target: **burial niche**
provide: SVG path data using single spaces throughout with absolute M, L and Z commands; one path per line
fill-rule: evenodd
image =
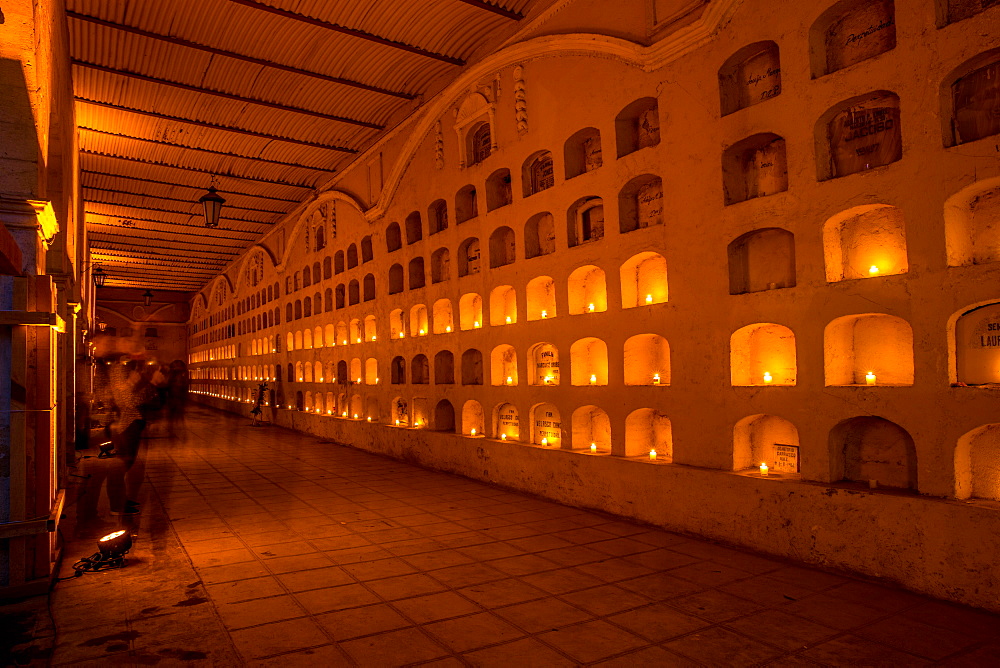
M 719 82 L 722 116 L 727 115 L 741 109 L 772 99 L 781 93 L 781 75 L 778 46 L 772 41 L 762 41 L 743 47 L 727 60 L 719 70 Z
M 491 133 L 490 124 L 484 121 L 474 125 L 467 135 L 467 142 L 466 153 L 469 166 L 483 162 L 491 153 Z
M 463 352 L 461 360 L 461 385 L 483 385 L 483 357 L 481 352 L 476 349 L 469 349 Z
M 459 309 L 460 307 L 460 330 L 465 330 L 476 329 L 482 327 L 482 299 L 480 295 L 475 293 L 467 293 L 460 298 Z
M 406 360 L 401 356 L 396 356 L 391 360 L 390 369 L 390 380 L 391 384 L 406 384 Z
M 347 268 L 349 269 L 356 268 L 359 263 L 359 259 L 358 250 L 356 245 L 352 243 L 348 246 L 347 253 Z
M 658 145 L 660 141 L 660 123 L 656 98 L 646 97 L 635 101 L 624 108 L 617 116 L 615 120 L 617 155 L 618 159 L 645 147 Z
M 908 269 L 907 251 L 903 215 L 899 209 L 886 205 L 865 205 L 848 210 L 830 218 L 824 225 L 823 235 L 827 282 L 833 282 L 905 273 Z
M 967 433 L 959 439 L 955 454 L 956 488 L 955 494 L 958 499 L 974 498 L 1000 501 L 1000 424 L 995 423 L 982 426 Z
M 539 343 L 530 348 L 528 354 L 530 384 L 534 386 L 559 386 L 560 378 L 559 356 L 557 348 L 552 343 Z
M 654 252 L 644 252 L 631 257 L 620 267 L 620 275 L 622 294 L 622 308 L 629 308 L 650 305 L 667 302 L 668 294 L 666 259 Z
M 582 244 L 600 240 L 604 237 L 605 227 L 605 221 L 603 201 L 600 197 L 583 197 L 573 203 L 567 211 L 567 242 L 571 248 Z
M 364 301 L 370 301 L 375 299 L 376 295 L 376 289 L 375 278 L 373 274 L 366 274 L 363 280 L 363 293 Z
M 474 186 L 470 185 L 466 185 L 456 193 L 455 212 L 456 224 L 460 224 L 478 216 L 477 192 Z
M 434 431 L 455 433 L 455 413 L 452 404 L 447 400 L 440 400 L 435 407 L 433 427 Z
M 938 22 L 939 27 L 969 18 L 990 8 L 1000 6 L 1000 0 L 937 0 L 939 21 Z
M 411 382 L 414 384 L 429 384 L 430 380 L 429 361 L 426 355 L 418 354 L 411 361 Z
M 516 292 L 512 286 L 508 285 L 503 285 L 493 289 L 490 294 L 490 325 L 495 326 L 517 323 Z
M 432 284 L 440 283 L 450 279 L 450 255 L 448 247 L 443 247 L 434 251 L 431 257 L 431 272 Z
M 901 318 L 885 314 L 870 313 L 845 316 L 834 320 L 826 326 L 824 338 L 826 386 L 844 385 L 913 385 L 913 335 L 909 324 Z
M 433 235 L 448 229 L 448 220 L 447 203 L 442 199 L 438 199 L 431 204 L 428 209 L 429 234 Z
M 491 353 L 491 384 L 494 386 L 516 386 L 518 383 L 517 362 L 516 351 L 512 345 L 506 344 L 502 344 L 495 347 Z
M 389 316 L 390 328 L 390 337 L 394 340 L 401 338 L 405 338 L 405 334 L 406 330 L 403 315 L 403 310 L 398 308 L 391 311 Z
M 524 227 L 525 258 L 529 259 L 553 253 L 556 249 L 554 226 L 554 220 L 552 214 L 548 212 L 543 212 L 530 217 Z
M 950 145 L 957 145 L 976 140 L 989 136 L 1000 134 L 1000 50 L 993 50 L 988 56 L 992 61 L 957 78 L 951 86 L 951 113 L 952 135 Z M 985 56 L 981 55 L 973 59 L 973 63 L 981 62 Z M 969 65 L 963 65 L 958 71 L 964 71 Z
M 386 240 L 387 252 L 390 253 L 402 249 L 402 237 L 399 223 L 393 222 L 386 228 Z
M 529 321 L 546 319 L 556 317 L 555 283 L 550 276 L 540 276 L 529 281 L 526 288 L 527 306 L 527 317 Z
M 788 178 L 784 139 L 772 133 L 760 133 L 747 138 L 726 149 L 723 155 L 723 179 L 725 202 L 727 206 L 751 199 L 768 196 L 788 190 Z
M 442 350 L 435 355 L 434 384 L 454 384 L 454 354 L 447 350 Z
M 486 193 L 487 211 L 492 211 L 512 203 L 512 191 L 510 170 L 506 168 L 502 168 L 495 171 L 487 178 L 486 187 Z
M 637 177 L 629 181 L 622 189 L 619 194 L 619 225 L 621 234 L 662 224 L 663 220 L 663 199 L 662 180 L 657 176 L 646 174 Z
M 493 231 L 489 239 L 490 265 L 491 268 L 498 268 L 512 263 L 516 260 L 515 241 L 515 233 L 510 227 L 502 226 Z
M 893 0 L 844 0 L 832 6 L 819 17 L 810 30 L 811 55 L 813 78 L 826 75 L 893 49 L 896 44 L 896 31 Z
M 656 461 L 672 462 L 672 426 L 668 417 L 651 408 L 641 408 L 631 412 L 626 418 L 625 427 L 625 456 L 648 456 L 651 451 L 656 451 Z
M 447 297 L 434 302 L 433 307 L 433 333 L 438 334 L 443 334 L 453 332 L 453 315 L 451 302 Z
M 421 217 L 419 211 L 414 211 L 409 214 L 405 220 L 405 231 L 407 244 L 410 245 L 422 240 L 422 233 L 423 231 Z
M 778 228 L 766 228 L 744 234 L 729 244 L 727 253 L 729 262 L 730 294 L 735 295 L 791 287 L 796 286 L 795 269 L 794 238 L 791 232 Z
M 410 260 L 408 267 L 409 281 L 409 290 L 419 289 L 425 287 L 425 272 L 424 259 L 421 255 Z
M 566 179 L 570 179 L 585 173 L 593 171 L 601 167 L 603 163 L 602 155 L 601 138 L 599 130 L 591 126 L 575 132 L 564 144 L 564 155 Z
M 607 347 L 604 341 L 595 337 L 588 337 L 575 341 L 571 347 L 571 383 L 575 386 L 602 386 L 608 384 L 608 362 Z
M 670 351 L 668 342 L 662 336 L 652 333 L 635 335 L 626 340 L 624 347 L 624 377 L 626 385 L 665 386 L 670 385 Z
M 787 327 L 771 323 L 755 323 L 741 328 L 732 334 L 730 342 L 731 385 L 736 386 L 762 386 L 779 385 L 790 386 L 796 384 L 797 365 L 794 333 Z
M 577 408 L 572 414 L 572 448 L 582 450 L 588 450 L 594 445 L 598 451 L 611 451 L 611 434 L 610 419 L 604 410 L 596 406 L 587 405 Z
M 541 403 L 534 406 L 531 411 L 532 419 L 532 443 L 549 447 L 561 447 L 562 441 L 561 417 L 558 409 L 552 403 Z
M 572 315 L 607 311 L 607 291 L 604 271 L 595 265 L 586 265 L 573 270 L 568 279 L 569 313 Z
M 946 243 L 949 266 L 961 266 L 987 263 L 1000 261 L 1000 179 L 992 179 L 975 183 L 949 198 L 944 209 Z
M 733 435 L 733 471 L 758 470 L 762 464 L 766 464 L 770 473 L 789 474 L 796 474 L 800 473 L 799 444 L 799 437 L 797 429 L 792 422 L 780 417 L 760 414 L 747 417 L 741 420 L 735 425 Z
M 902 151 L 899 100 L 895 93 L 880 91 L 869 95 L 854 98 L 837 105 L 823 115 L 817 128 L 817 156 L 820 161 L 819 172 L 820 180 L 840 177 L 887 165 L 901 159 Z
M 484 418 L 482 406 L 478 401 L 473 400 L 469 400 L 464 403 L 462 413 L 462 433 L 471 436 L 484 436 Z
M 956 366 L 956 382 L 971 386 L 1000 384 L 1000 301 L 982 305 L 966 311 L 956 320 L 954 341 Z
M 422 304 L 416 304 L 410 310 L 410 332 L 412 336 L 424 336 L 429 332 L 427 310 L 426 306 Z
M 892 422 L 876 416 L 863 416 L 849 419 L 838 424 L 830 432 L 830 450 L 838 456 L 840 472 L 834 472 L 838 479 L 872 484 L 873 480 L 877 487 L 917 490 L 917 465 L 915 448 L 913 440 L 906 430 Z
M 458 252 L 458 273 L 460 277 L 478 274 L 481 268 L 481 259 L 479 239 L 475 236 L 464 240 L 460 245 Z
M 523 192 L 524 197 L 528 197 L 534 194 L 550 188 L 554 185 L 554 169 L 552 157 L 550 151 L 540 151 L 528 157 L 522 168 Z
M 498 439 L 503 440 L 516 441 L 520 440 L 519 416 L 518 411 L 515 405 L 510 403 L 504 403 L 497 406 L 494 412 L 494 433 Z

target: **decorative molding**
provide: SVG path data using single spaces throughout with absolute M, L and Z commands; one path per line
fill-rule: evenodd
M 314 212 L 327 202 L 343 202 L 357 210 L 362 216 L 371 219 L 365 211 L 365 207 L 354 197 L 342 191 L 330 190 L 319 195 L 312 201 L 298 214 L 298 218 L 295 224 L 289 232 L 287 238 L 289 240 L 279 261 L 275 266 L 276 271 L 280 272 L 285 269 L 302 228 L 310 219 Z M 380 200 L 385 198 L 385 192 Z
M 526 86 L 524 80 L 524 70 L 523 65 L 518 64 L 513 70 L 514 86 L 514 108 L 516 128 L 519 135 L 523 135 L 527 133 L 528 129 L 527 104 L 526 95 Z
M 441 122 L 438 120 L 435 126 L 435 167 L 440 170 L 444 168 L 445 164 L 444 157 L 444 142 Z

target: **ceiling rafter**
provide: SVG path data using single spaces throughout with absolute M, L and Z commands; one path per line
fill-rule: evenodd
M 254 239 L 244 239 L 236 237 L 221 236 L 215 233 L 220 231 L 233 232 L 238 234 L 257 235 L 257 232 L 236 230 L 231 228 L 208 228 L 203 225 L 195 225 L 138 217 L 128 217 L 98 212 L 85 209 L 85 216 L 100 216 L 106 218 L 114 218 L 135 221 L 140 221 L 167 226 L 173 228 L 179 227 L 201 230 L 200 234 L 171 230 L 155 230 L 147 228 L 135 228 L 89 220 L 87 225 L 101 225 L 135 231 L 147 231 L 162 234 L 170 234 L 194 236 L 203 238 L 210 232 L 214 239 L 244 242 L 250 244 L 254 243 Z
M 95 230 L 91 230 L 88 235 L 92 239 L 96 239 L 96 235 L 104 235 L 112 237 L 130 239 L 128 240 L 133 241 L 137 238 L 136 235 L 125 235 L 114 233 Z M 211 248 L 220 248 L 218 243 L 213 244 L 196 242 L 183 240 L 180 240 L 175 243 L 193 246 L 207 246 Z M 209 251 L 186 248 L 180 249 L 186 252 L 207 253 L 215 251 Z M 119 226 L 110 226 L 122 229 L 127 229 L 135 231 L 144 231 L 144 228 L 122 228 Z M 240 253 L 224 253 L 227 255 L 236 256 L 240 255 Z M 111 225 L 103 223 L 93 223 L 107 227 Z M 124 242 L 108 241 L 111 243 L 122 243 Z M 163 247 L 166 248 L 176 248 L 175 246 Z M 152 239 L 154 240 L 165 241 L 162 239 Z M 147 246 L 144 242 L 143 247 Z M 172 233 L 176 235 L 181 233 Z M 146 237 L 140 237 L 146 239 Z
M 498 15 L 512 20 L 519 21 L 523 19 L 524 15 L 519 13 L 482 0 L 457 0 L 460 2 Z
M 119 174 L 95 170 L 81 169 L 80 171 L 84 174 L 113 178 L 145 183 L 150 183 L 200 191 L 205 191 L 205 186 L 196 186 L 175 182 L 171 182 L 139 177 L 130 175 Z M 254 194 L 227 189 L 225 192 L 228 194 L 238 195 L 258 199 L 263 199 L 296 204 L 301 204 L 300 200 L 276 197 L 258 194 Z
M 170 147 L 216 155 L 278 165 L 328 173 L 336 172 L 335 169 L 324 168 L 283 161 L 243 155 L 222 151 L 190 146 L 183 144 L 134 136 L 78 125 L 78 129 L 99 134 Z
M 187 216 L 201 216 L 202 212 L 191 212 L 159 208 L 151 206 L 137 205 L 115 202 L 110 202 L 93 199 L 87 199 L 88 203 L 93 204 L 100 205 L 121 207 L 146 211 L 154 211 L 171 214 Z M 222 216 L 219 220 L 226 220 L 239 223 L 246 223 L 267 226 L 271 226 L 275 224 L 274 222 L 258 221 L 254 220 Z M 168 224 L 173 224 L 166 221 L 163 221 Z M 191 204 L 197 204 L 196 202 Z
M 269 68 L 276 69 L 296 74 L 371 92 L 407 100 L 412 100 L 415 96 L 411 94 L 387 89 L 351 80 L 310 71 L 228 51 L 221 49 L 155 33 L 108 21 L 91 16 L 67 10 L 66 15 L 71 18 L 92 23 L 123 32 L 176 45 L 242 61 Z
M 146 193 L 139 193 L 117 189 L 105 188 L 94 186 L 82 185 L 82 189 L 114 193 L 129 196 L 147 198 L 192 204 L 198 204 L 197 200 L 184 199 Z M 284 215 L 288 211 L 281 211 L 238 206 L 227 202 L 225 208 L 232 209 L 236 209 L 274 215 Z M 113 204 L 110 202 L 106 202 L 98 200 L 91 200 L 105 204 Z
M 160 78 L 94 63 L 74 58 L 71 62 L 76 66 L 174 88 L 209 96 L 221 98 L 246 104 L 253 104 L 292 113 L 300 114 L 335 122 L 377 130 L 383 130 L 384 126 L 377 123 L 352 119 L 345 117 L 269 101 L 258 98 L 247 97 Z
M 293 183 L 286 181 L 267 179 L 245 176 L 213 170 L 209 170 L 185 165 L 176 165 L 160 161 L 139 158 L 85 149 L 79 149 L 81 154 L 93 155 L 137 163 L 182 170 L 186 172 L 196 172 L 215 176 L 255 182 L 272 184 L 309 190 L 314 190 L 314 186 L 300 183 Z
M 273 15 L 307 24 L 404 51 L 453 65 L 460 66 L 466 65 L 464 60 L 443 54 L 433 52 L 419 47 L 388 39 L 362 30 L 328 22 L 291 11 L 282 9 L 253 0 L 229 0 L 230 2 L 266 12 Z
M 106 102 L 94 100 L 74 95 L 74 100 L 82 103 L 134 114 L 175 122 L 187 124 L 208 129 L 241 134 L 260 138 L 344 153 L 355 154 L 357 150 L 349 148 L 255 131 L 233 126 L 222 125 L 128 107 Z
M 121 241 L 114 238 L 98 238 L 98 232 L 92 232 L 89 236 L 91 242 L 95 244 L 107 244 L 128 245 L 131 238 L 126 236 Z M 181 249 L 186 253 L 190 253 L 212 255 L 218 255 L 224 257 L 236 257 L 240 254 L 233 252 L 203 250 L 188 248 Z M 144 243 L 141 248 L 145 249 L 150 248 L 174 251 L 175 255 L 178 250 L 177 246 L 168 246 Z M 123 235 L 108 235 L 112 237 L 120 237 Z M 217 260 L 223 262 L 228 261 L 220 258 Z M 131 252 L 126 250 L 122 252 Z
M 135 253 L 130 254 L 125 251 L 98 247 L 93 247 L 92 254 L 105 258 L 109 257 L 114 258 L 119 258 L 125 260 L 140 260 L 155 263 L 159 266 L 164 267 L 170 266 L 191 267 L 205 267 L 212 271 L 217 271 L 226 263 L 197 261 L 186 259 L 182 261 L 176 260 L 176 255 L 169 255 L 161 253 L 150 253 L 147 255 L 142 255 Z M 175 262 L 165 261 L 163 257 L 175 257 Z

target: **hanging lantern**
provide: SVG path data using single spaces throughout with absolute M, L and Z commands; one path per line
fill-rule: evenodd
M 145 306 L 150 306 L 153 298 L 153 293 L 147 289 L 143 294 L 143 301 Z
M 210 228 L 214 228 L 218 227 L 219 220 L 222 206 L 226 200 L 218 194 L 214 184 L 215 180 L 213 176 L 213 185 L 208 188 L 208 192 L 198 200 L 203 205 L 205 222 L 206 227 Z
M 105 283 L 107 276 L 104 272 L 100 265 L 96 265 L 93 270 L 92 274 L 96 287 L 103 287 Z

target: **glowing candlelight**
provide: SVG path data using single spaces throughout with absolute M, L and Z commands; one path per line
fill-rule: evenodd
M 367 416 L 367 421 L 370 422 L 372 422 L 372 418 L 369 416 L 368 418 Z
M 596 453 L 597 451 L 597 447 L 595 443 L 591 443 L 590 448 L 591 453 Z
M 865 377 L 867 385 L 872 386 L 876 385 L 876 376 L 873 371 L 869 371 Z
M 650 305 L 653 301 L 653 297 L 651 294 L 647 294 L 645 298 L 645 302 Z
M 327 414 L 330 415 L 332 415 L 332 410 L 327 410 Z
M 590 377 L 590 384 L 594 386 L 597 382 L 597 378 L 596 374 L 592 374 Z
M 541 441 L 541 445 L 546 446 L 548 445 L 548 441 L 547 437 L 543 437 Z
M 769 468 L 766 464 L 762 462 L 759 468 L 760 472 L 761 477 L 767 477 L 768 475 Z
M 363 340 L 359 337 L 355 340 L 357 341 L 355 342 L 360 344 L 362 341 Z
M 475 321 L 473 324 L 474 329 L 475 328 L 479 328 L 481 327 L 481 323 L 479 321 Z
M 377 338 L 375 334 L 373 334 L 371 338 L 371 341 L 376 341 L 376 337 Z
M 772 375 L 768 372 L 765 371 L 763 375 L 763 381 L 766 383 L 771 383 L 773 379 Z
M 658 385 L 661 383 L 661 378 L 659 373 L 654 373 L 653 376 L 653 384 Z
M 355 413 L 353 416 L 354 419 L 358 419 L 358 414 Z
M 510 324 L 512 323 L 512 319 L 511 316 L 506 316 L 505 321 L 506 324 Z
M 342 417 L 346 418 L 348 415 L 348 413 L 346 411 L 342 413 Z
M 400 421 L 401 420 L 397 419 L 395 421 L 395 426 L 399 426 L 400 425 Z
M 447 325 L 445 329 L 446 333 L 450 333 L 452 331 L 452 327 L 449 325 L 448 327 Z
M 542 310 L 541 313 L 541 318 L 547 318 L 547 310 Z
M 875 265 L 873 265 L 869 267 L 869 275 L 874 276 L 878 274 L 879 272 L 879 267 Z
M 425 335 L 425 329 L 420 329 L 418 334 L 422 336 Z
M 548 375 L 544 377 L 544 380 L 545 384 L 551 384 L 554 382 L 554 378 L 552 375 Z
M 651 449 L 649 453 L 649 458 L 651 461 L 655 461 L 657 457 L 657 453 L 655 449 Z
M 475 428 L 472 428 L 470 432 L 470 435 L 474 437 L 476 434 L 477 433 Z
M 511 385 L 513 382 L 513 380 L 511 376 L 508 376 L 506 379 L 506 383 L 507 385 Z
M 343 339 L 345 340 L 342 340 L 341 345 L 347 345 L 347 339 Z
M 400 331 L 399 334 L 399 338 L 401 339 L 405 337 L 405 336 L 404 332 Z
M 593 303 L 589 303 L 587 308 L 588 312 L 594 312 L 595 308 L 595 306 Z
M 507 438 L 506 434 L 501 434 L 501 437 L 500 437 L 502 441 L 505 441 Z

